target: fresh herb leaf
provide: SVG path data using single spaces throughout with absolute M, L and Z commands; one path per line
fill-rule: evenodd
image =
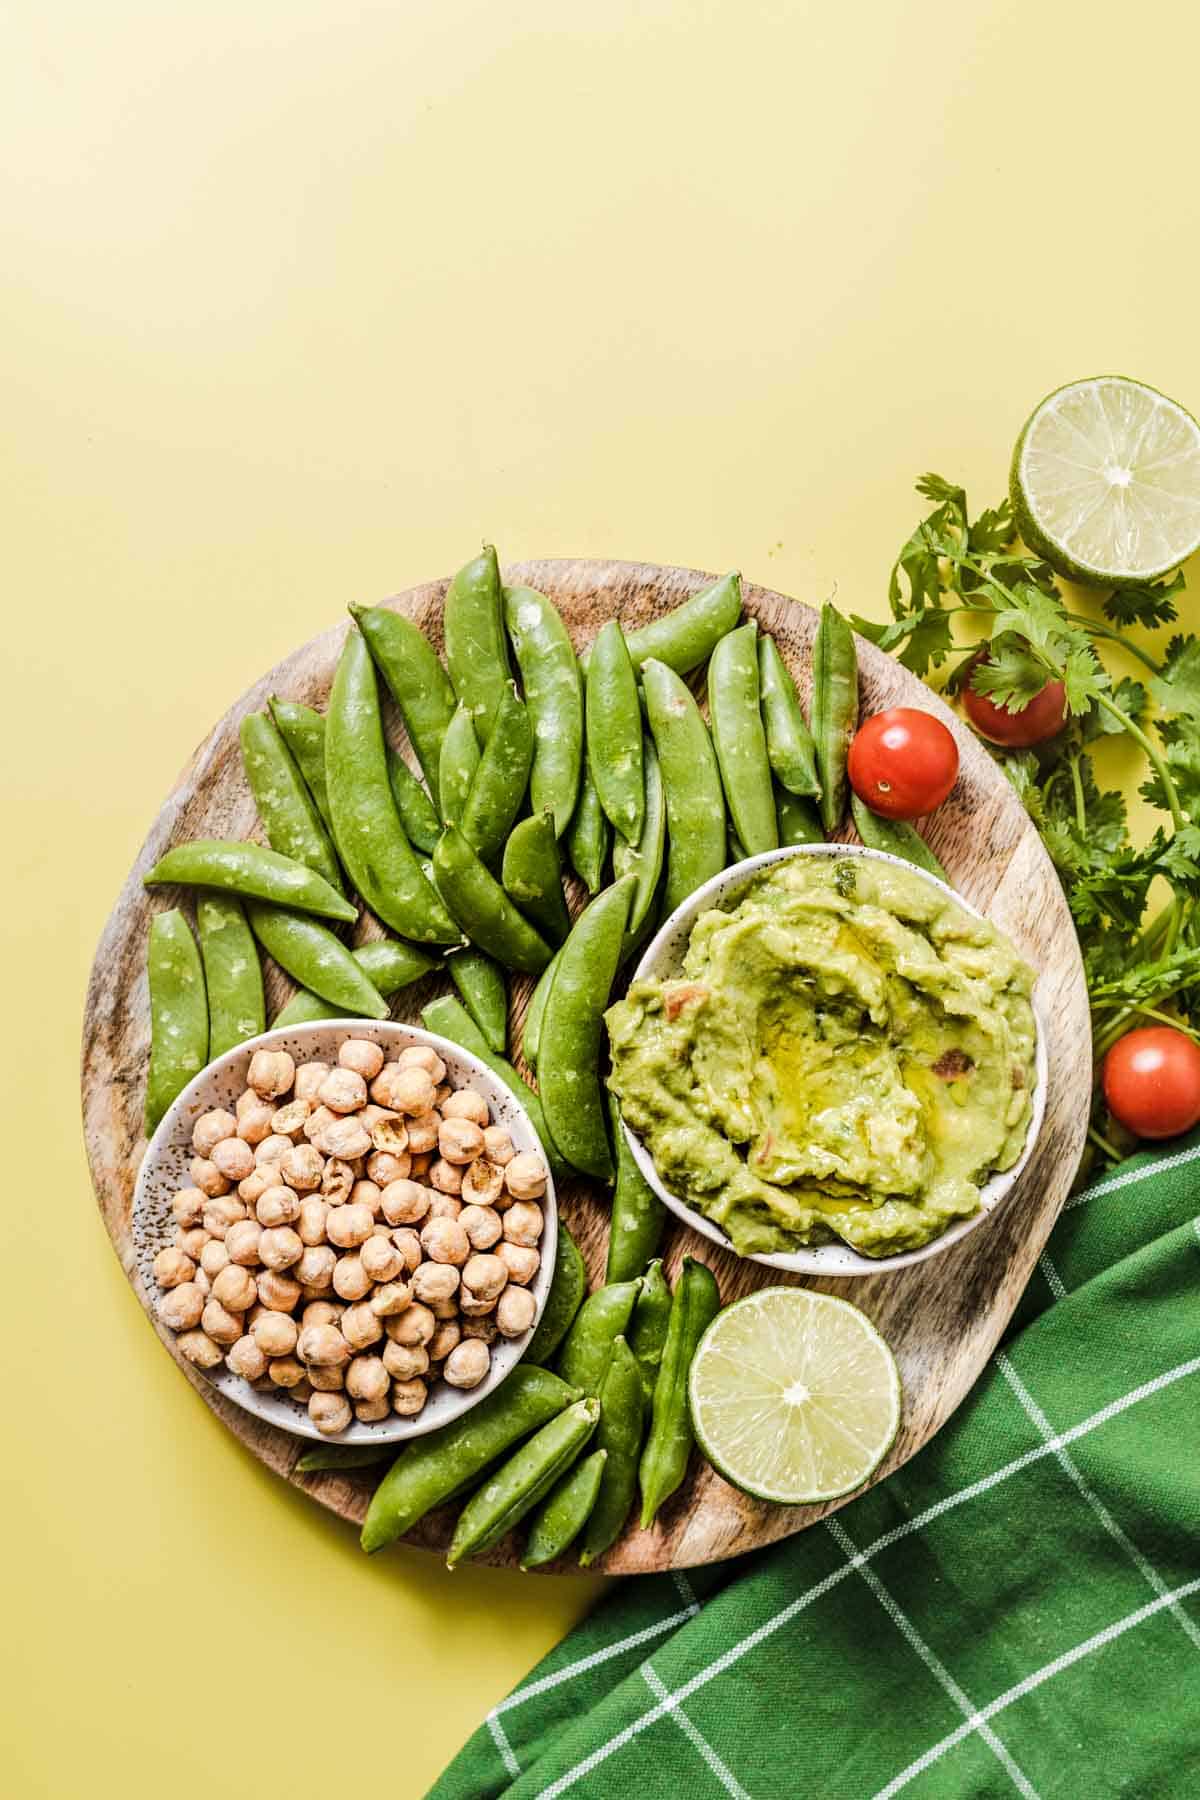
M 1187 586 L 1181 570 L 1168 580 L 1131 584 L 1114 591 L 1104 603 L 1104 615 L 1114 623 L 1127 625 L 1138 624 L 1151 629 L 1172 622 L 1179 616 L 1173 599 Z

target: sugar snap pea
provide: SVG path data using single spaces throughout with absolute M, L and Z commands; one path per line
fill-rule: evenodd
M 492 727 L 470 786 L 460 819 L 462 833 L 485 862 L 492 863 L 498 857 L 520 808 L 526 791 L 533 753 L 533 741 L 528 712 L 511 682 L 507 683 L 495 712 Z
M 375 669 L 362 634 L 353 630 L 346 640 L 333 681 L 326 726 L 326 771 L 336 844 L 347 869 L 365 903 L 394 931 L 421 942 L 455 943 L 460 935 L 437 893 L 423 875 L 399 819 L 391 791 Z
M 372 1466 L 389 1459 L 390 1452 L 387 1445 L 364 1444 L 360 1445 L 321 1444 L 304 1453 L 295 1464 L 295 1472 L 303 1473 L 348 1471 Z
M 353 949 L 351 955 L 379 993 L 388 1001 L 396 993 L 439 966 L 435 960 L 415 946 L 393 939 L 380 939 L 363 944 Z M 344 1016 L 344 1010 L 321 998 L 306 988 L 300 988 L 273 1020 L 273 1028 Z
M 440 834 L 441 824 L 433 801 L 418 777 L 394 748 L 389 745 L 387 755 L 389 781 L 394 802 L 406 835 L 415 848 L 427 853 L 432 851 Z
M 514 826 L 505 844 L 501 872 L 502 884 L 511 899 L 553 945 L 560 945 L 570 929 L 570 920 L 562 888 L 560 859 L 552 812 L 547 808 L 524 819 Z
M 578 1393 L 544 1368 L 521 1362 L 497 1389 L 446 1427 L 410 1443 L 392 1465 L 372 1497 L 361 1533 L 362 1548 L 371 1554 L 395 1540 L 505 1452 L 579 1399 Z
M 830 602 L 824 603 L 813 645 L 812 733 L 816 750 L 816 767 L 821 790 L 819 803 L 821 820 L 827 833 L 835 831 L 840 822 L 846 805 L 848 748 L 858 719 L 857 655 L 850 626 Z
M 577 1245 L 560 1215 L 558 1221 L 555 1262 L 550 1288 L 540 1319 L 524 1355 L 523 1361 L 547 1366 L 563 1340 L 582 1304 L 587 1290 L 586 1271 Z
M 613 1343 L 609 1364 L 600 1391 L 601 1414 L 596 1437 L 597 1448 L 607 1452 L 607 1459 L 596 1500 L 586 1522 L 579 1562 L 586 1567 L 609 1548 L 619 1535 L 628 1518 L 637 1486 L 639 1454 L 642 1445 L 644 1410 L 641 1369 L 624 1336 L 618 1335 Z
M 208 1060 L 214 1060 L 230 1049 L 265 1030 L 263 981 L 258 951 L 241 903 L 231 895 L 204 892 L 197 898 L 196 919 L 208 999 L 209 1017 Z
M 524 1021 L 521 1047 L 525 1060 L 536 1074 L 539 1052 L 543 1017 L 558 960 L 557 952 L 538 978 L 528 1003 Z
M 516 1450 L 471 1498 L 461 1512 L 447 1555 L 447 1567 L 454 1568 L 466 1557 L 484 1552 L 495 1544 L 539 1503 L 566 1470 L 571 1467 L 596 1428 L 600 1410 L 599 1400 L 592 1396 L 572 1403 Z
M 468 1011 L 493 1051 L 503 1055 L 507 1047 L 508 996 L 504 972 L 496 962 L 479 950 L 469 947 L 451 954 L 447 962 L 448 971 Z
M 780 845 L 792 846 L 826 841 L 817 806 L 812 800 L 791 793 L 777 785 L 775 795 Z
M 443 735 L 439 765 L 439 787 L 442 819 L 447 824 L 458 824 L 461 820 L 470 790 L 481 759 L 481 751 L 471 712 L 465 703 L 459 703 Z
M 599 1288 L 585 1299 L 566 1334 L 558 1356 L 557 1369 L 563 1380 L 587 1394 L 598 1394 L 611 1357 L 613 1341 L 626 1332 L 642 1283 L 640 1278 Z
M 591 895 L 597 894 L 602 884 L 604 867 L 612 837 L 611 827 L 603 811 L 591 772 L 589 760 L 585 757 L 576 808 L 568 828 L 566 841 L 571 865 Z
M 507 641 L 504 628 L 503 599 L 495 546 L 485 544 L 480 555 L 461 568 L 451 582 L 444 601 L 443 620 L 447 665 L 456 696 L 469 709 L 482 741 L 486 742 L 510 678 Z
M 415 622 L 389 608 L 351 605 L 349 609 L 366 641 L 369 651 L 396 703 L 436 807 L 438 800 L 439 759 L 442 739 L 456 705 L 454 689 L 431 644 Z
M 854 824 L 860 838 L 866 847 L 893 855 L 944 881 L 950 880 L 939 860 L 912 825 L 904 821 L 887 819 L 873 812 L 856 794 L 851 793 L 851 807 Z
M 619 836 L 615 837 L 613 848 L 613 869 L 617 878 L 633 873 L 637 878 L 628 926 L 630 933 L 638 932 L 654 904 L 664 859 L 666 832 L 666 807 L 659 761 L 653 738 L 646 735 L 643 745 L 645 807 L 642 828 L 636 843 L 631 844 Z
M 664 1273 L 661 1259 L 654 1259 L 646 1270 L 628 1330 L 628 1341 L 641 1369 L 644 1400 L 648 1419 L 655 1385 L 667 1337 L 672 1305 L 672 1294 Z
M 491 1050 L 483 1035 L 457 998 L 443 994 L 422 1009 L 422 1020 L 426 1029 L 449 1040 L 479 1057 L 510 1090 L 526 1109 L 556 1179 L 562 1179 L 571 1172 L 555 1145 L 548 1129 L 539 1095 L 523 1081 L 511 1063 Z
M 605 1011 L 617 970 L 635 878 L 628 875 L 603 891 L 581 914 L 560 951 L 542 1016 L 538 1068 L 539 1089 L 550 1133 L 566 1158 L 577 1168 L 602 1180 L 611 1179 L 613 1166 L 606 1131 L 599 1065 Z
M 765 634 L 758 641 L 758 654 L 761 706 L 769 759 L 776 778 L 784 789 L 796 795 L 815 799 L 819 797 L 820 785 L 816 771 L 815 746 L 805 721 L 794 681 L 772 636 Z
M 721 638 L 713 652 L 708 671 L 708 698 L 712 735 L 728 809 L 738 836 L 748 855 L 777 848 L 778 836 L 770 763 L 760 707 L 756 622 L 751 620 Z
M 640 835 L 645 809 L 641 715 L 636 676 L 618 619 L 607 620 L 591 648 L 586 677 L 585 714 L 589 768 L 603 810 L 618 833 L 629 843 L 635 843 Z
M 176 884 L 233 893 L 244 898 L 257 898 L 337 920 L 352 922 L 358 917 L 354 905 L 315 871 L 256 843 L 228 840 L 194 840 L 169 850 L 142 879 L 146 887 Z
M 666 1208 L 643 1177 L 630 1148 L 622 1125 L 619 1102 L 610 1090 L 608 1101 L 616 1159 L 616 1178 L 612 1197 L 606 1282 L 616 1283 L 642 1275 L 658 1247 L 666 1219 Z
M 332 830 L 325 773 L 325 720 L 322 714 L 304 704 L 272 696 L 269 703 L 272 716 L 305 781 L 318 812 L 328 831 Z
M 333 844 L 300 771 L 271 715 L 253 712 L 242 719 L 239 732 L 244 769 L 270 848 L 313 869 L 335 888 L 342 888 L 342 873 Z
M 714 748 L 696 702 L 679 675 L 662 661 L 650 660 L 643 666 L 643 684 L 650 727 L 658 753 L 664 789 L 668 840 L 666 887 L 663 905 L 671 913 L 688 895 L 726 866 L 726 821 L 722 784 Z
M 706 660 L 722 637 L 737 625 L 741 614 L 742 597 L 740 573 L 731 572 L 678 607 L 626 636 L 628 650 L 635 669 L 641 668 L 649 658 L 664 663 L 680 675 L 688 673 Z
M 460 830 L 451 824 L 440 838 L 433 856 L 433 868 L 438 890 L 449 911 L 471 942 L 507 968 L 538 975 L 553 954 L 548 944 L 515 907 Z
M 203 970 L 195 939 L 182 913 L 174 909 L 153 915 L 150 923 L 147 961 L 150 1007 L 151 1045 L 144 1110 L 146 1136 L 150 1136 L 177 1095 L 204 1066 L 208 1058 L 209 1017 Z
M 563 1555 L 582 1529 L 595 1503 L 608 1455 L 603 1447 L 590 1453 L 559 1479 L 533 1514 L 519 1566 L 525 1570 L 541 1567 Z
M 580 671 L 566 627 L 553 603 L 544 595 L 527 587 L 506 588 L 503 593 L 505 618 L 521 674 L 523 689 L 533 728 L 534 750 L 530 782 L 531 803 L 535 814 L 547 809 L 553 812 L 556 836 L 562 837 L 575 809 L 581 774 L 583 735 L 583 710 Z
M 642 1455 L 639 1474 L 642 1497 L 642 1528 L 649 1527 L 662 1504 L 683 1482 L 694 1438 L 688 1402 L 688 1372 L 701 1336 L 720 1307 L 719 1289 L 709 1267 L 685 1256 L 673 1298 L 666 1341 L 654 1391 L 652 1417 L 648 1438 Z
M 350 1016 L 387 1018 L 388 1005 L 348 948 L 330 930 L 315 920 L 263 902 L 249 901 L 246 907 L 252 931 L 271 957 L 300 984 Z

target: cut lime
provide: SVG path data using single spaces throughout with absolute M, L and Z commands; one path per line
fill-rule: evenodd
M 1032 414 L 1016 443 L 1011 472 L 1011 493 L 1015 523 L 1024 542 L 1066 578 L 1097 585 L 1116 586 L 1155 578 L 1176 567 L 1200 545 L 1200 427 L 1190 414 L 1153 388 L 1122 377 L 1099 377 L 1066 385 L 1048 396 Z
M 893 1443 L 901 1414 L 901 1386 L 895 1358 L 866 1315 L 846 1301 L 801 1288 L 779 1287 L 753 1292 L 718 1314 L 701 1339 L 690 1370 L 689 1395 L 694 1430 L 704 1454 L 723 1477 L 750 1495 L 781 1504 L 817 1503 L 841 1496 L 865 1483 Z

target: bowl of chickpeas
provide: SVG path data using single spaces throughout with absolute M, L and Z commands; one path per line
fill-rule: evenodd
M 132 1230 L 139 1275 L 161 1332 L 178 1356 L 240 1407 L 293 1434 L 354 1444 L 397 1443 L 442 1427 L 491 1392 L 519 1361 L 541 1316 L 553 1271 L 557 1230 L 553 1177 L 531 1121 L 515 1096 L 477 1057 L 433 1033 L 401 1023 L 333 1020 L 269 1031 L 222 1055 L 195 1077 L 169 1108 L 146 1150 L 133 1197 Z

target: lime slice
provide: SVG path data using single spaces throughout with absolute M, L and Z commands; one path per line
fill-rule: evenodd
M 693 1424 L 703 1452 L 720 1474 L 744 1492 L 780 1504 L 818 1503 L 844 1495 L 868 1480 L 896 1438 L 901 1408 L 901 1384 L 893 1353 L 864 1314 L 846 1301 L 799 1287 L 761 1289 L 719 1312 L 699 1343 L 690 1371 L 689 1394 Z
M 1174 568 L 1200 546 L 1200 427 L 1190 414 L 1153 388 L 1122 377 L 1100 377 L 1064 386 L 1047 397 L 1028 419 L 1015 448 L 1011 473 L 1011 494 L 1015 521 L 1025 544 L 1067 578 L 1097 585 L 1115 586 L 1155 578 Z

